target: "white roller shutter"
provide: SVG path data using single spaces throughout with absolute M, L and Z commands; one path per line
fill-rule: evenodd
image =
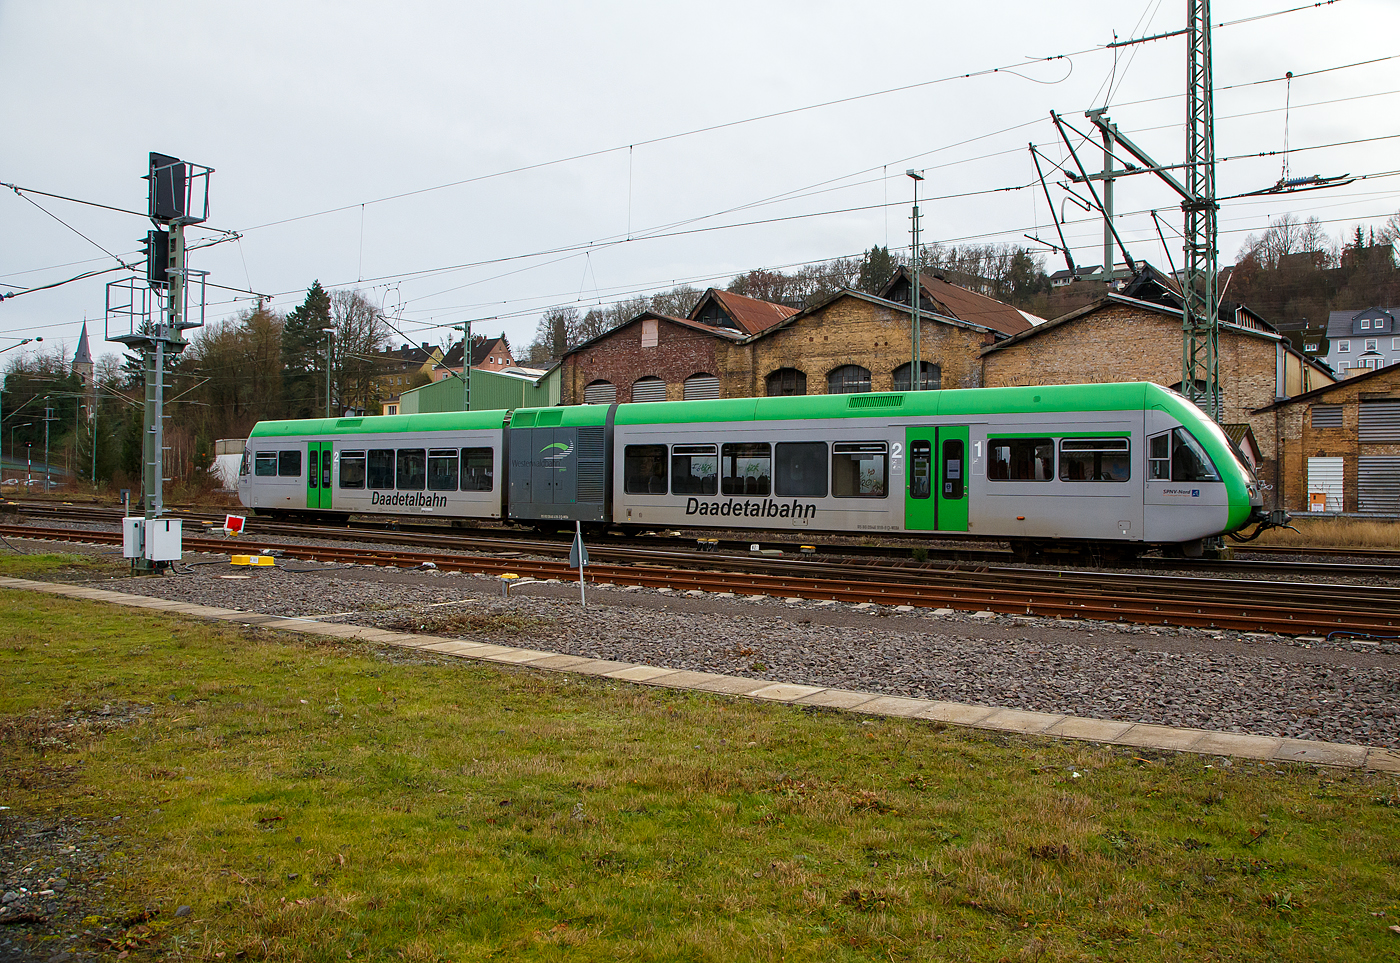
M 1325 510 L 1335 512 L 1343 511 L 1343 459 L 1339 457 L 1308 457 L 1308 495 L 1320 494 L 1325 496 Z

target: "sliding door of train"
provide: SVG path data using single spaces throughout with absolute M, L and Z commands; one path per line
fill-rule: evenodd
M 315 510 L 330 510 L 332 506 L 332 457 L 333 443 L 312 441 L 307 444 L 307 508 Z
M 969 427 L 961 426 L 927 426 L 906 429 L 907 461 L 908 466 L 905 511 L 905 528 L 909 530 L 963 532 L 968 531 L 968 490 L 967 479 Z

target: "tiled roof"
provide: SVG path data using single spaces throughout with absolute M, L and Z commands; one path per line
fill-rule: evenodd
M 717 300 L 725 312 L 729 315 L 745 334 L 756 334 L 799 312 L 797 308 L 756 299 L 715 288 L 709 288 L 689 314 L 691 321 L 697 317 L 709 299 Z
M 1014 307 L 932 275 L 922 274 L 920 287 L 934 300 L 929 308 L 968 323 L 991 329 L 1007 336 L 1013 336 L 1032 329 L 1031 323 Z M 881 297 L 888 298 L 889 292 L 902 280 L 907 281 L 910 273 L 902 266 L 880 292 Z
M 499 347 L 502 353 L 510 356 L 511 352 L 508 340 L 503 335 L 492 338 L 474 338 L 472 367 L 479 367 L 485 359 L 497 353 Z M 438 364 L 439 367 L 454 368 L 460 368 L 462 361 L 462 343 L 458 342 L 451 347 Z

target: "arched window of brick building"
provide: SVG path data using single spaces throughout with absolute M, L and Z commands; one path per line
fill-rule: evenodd
M 801 396 L 807 393 L 805 372 L 788 366 L 771 372 L 766 379 L 766 395 L 770 397 L 781 396 Z
M 920 390 L 936 390 L 941 388 L 941 366 L 931 362 L 920 361 L 922 376 Z M 892 373 L 894 391 L 907 391 L 911 389 L 911 374 L 912 363 L 906 363 L 894 369 Z
M 613 404 L 616 400 L 616 386 L 612 383 L 605 380 L 597 380 L 586 386 L 584 392 L 584 404 Z
M 828 375 L 828 394 L 863 393 L 871 391 L 871 374 L 868 369 L 858 365 L 845 365 L 832 370 Z
M 683 396 L 685 400 L 705 400 L 716 399 L 720 397 L 718 377 L 705 373 L 697 373 L 686 379 L 683 386 Z
M 636 380 L 632 387 L 632 402 L 657 402 L 666 400 L 666 384 L 662 379 L 652 376 L 648 376 Z

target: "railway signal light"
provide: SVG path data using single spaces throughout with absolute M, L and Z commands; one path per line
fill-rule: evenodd
M 173 219 L 185 217 L 187 210 L 187 165 L 177 158 L 150 151 L 148 180 L 149 216 L 154 223 L 167 224 Z
M 169 282 L 168 268 L 169 264 L 169 233 L 159 230 L 150 230 L 142 244 L 146 259 L 146 274 L 148 285 L 157 290 L 167 287 Z

